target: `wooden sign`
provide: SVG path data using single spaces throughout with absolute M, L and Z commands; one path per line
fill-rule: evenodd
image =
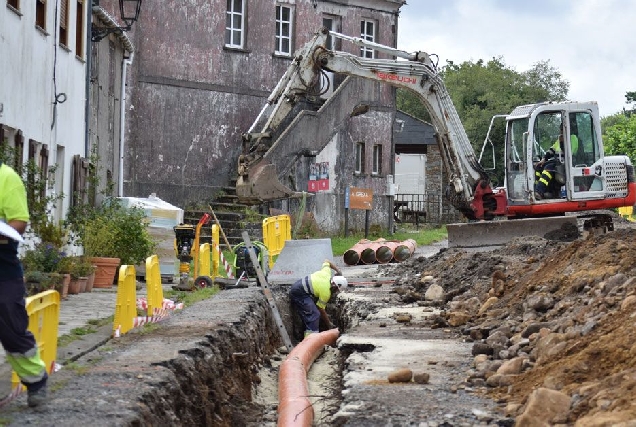
M 347 191 L 345 203 L 345 207 L 351 209 L 372 210 L 373 189 L 369 189 L 350 187 Z

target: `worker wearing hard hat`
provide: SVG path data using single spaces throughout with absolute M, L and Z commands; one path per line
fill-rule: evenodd
M 347 285 L 347 279 L 342 276 L 341 270 L 330 261 L 326 259 L 322 265 L 321 269 L 296 281 L 292 286 L 289 293 L 292 304 L 302 319 L 305 329 L 305 337 L 312 333 L 318 333 L 321 318 L 329 330 L 335 327 L 331 322 L 326 311 L 326 306 L 333 293 L 337 293 L 342 287 Z M 337 273 L 332 278 L 331 270 L 333 270 Z

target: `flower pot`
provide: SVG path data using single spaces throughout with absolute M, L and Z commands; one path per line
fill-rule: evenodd
M 69 286 L 71 279 L 71 275 L 67 273 L 63 274 L 63 278 L 62 287 L 61 297 L 62 299 L 66 299 L 68 295 Z
M 79 292 L 81 293 L 86 292 L 86 288 L 88 279 L 87 277 L 79 277 L 77 281 L 78 281 L 79 285 Z
M 92 292 L 93 286 L 94 288 L 95 272 L 94 272 L 88 276 L 87 279 L 86 289 L 85 292 Z
M 96 266 L 95 277 L 93 284 L 93 288 L 111 288 L 120 262 L 120 258 L 113 258 L 93 257 L 91 260 L 92 264 Z
M 75 294 L 79 294 L 80 290 L 80 287 L 79 278 L 74 278 L 72 277 L 69 284 L 68 290 L 68 294 L 70 295 Z

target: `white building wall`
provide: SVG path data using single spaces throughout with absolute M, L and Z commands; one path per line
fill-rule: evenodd
M 48 0 L 46 4 L 46 32 L 35 26 L 35 1 L 20 1 L 20 10 L 17 12 L 3 3 L 0 8 L 0 55 L 1 59 L 0 102 L 3 111 L 0 117 L 0 123 L 9 129 L 22 131 L 24 138 L 24 157 L 27 158 L 29 139 L 48 145 L 49 153 L 49 166 L 62 161 L 64 173 L 62 188 L 65 194 L 71 193 L 71 160 L 74 154 L 84 155 L 85 113 L 85 55 L 86 43 L 82 43 L 84 52 L 74 53 L 75 40 L 76 2 L 69 2 L 69 32 L 68 37 L 70 49 L 60 47 L 57 42 L 58 25 L 55 21 L 60 1 Z M 54 101 L 56 93 L 66 95 L 66 102 L 57 104 L 57 113 L 54 118 Z M 69 200 L 66 196 L 56 216 L 62 218 L 68 208 Z M 64 159 L 56 159 L 57 145 L 64 146 Z M 83 27 L 82 34 L 86 34 Z

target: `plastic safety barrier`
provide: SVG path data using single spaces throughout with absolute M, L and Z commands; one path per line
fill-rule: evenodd
M 116 301 L 115 314 L 113 326 L 115 336 L 123 335 L 134 327 L 134 320 L 137 314 L 136 287 L 136 275 L 134 266 L 128 265 L 123 265 L 119 268 L 118 287 Z
M 272 268 L 274 263 L 273 258 L 281 253 L 286 241 L 291 239 L 291 221 L 289 215 L 285 214 L 267 218 L 263 220 L 263 242 L 267 248 L 269 256 L 269 267 Z
M 162 308 L 163 302 L 163 289 L 161 281 L 160 266 L 158 255 L 152 255 L 146 259 L 146 278 L 147 300 L 147 314 L 150 315 L 156 310 Z
M 40 351 L 40 356 L 46 366 L 47 372 L 50 373 L 54 371 L 56 357 L 57 355 L 57 346 L 60 306 L 60 296 L 58 292 L 54 290 L 49 290 L 30 297 L 26 298 L 26 309 L 29 320 L 28 330 L 33 334 Z M 20 381 L 16 373 L 12 372 L 12 389 L 16 395 L 26 388 L 20 385 Z

